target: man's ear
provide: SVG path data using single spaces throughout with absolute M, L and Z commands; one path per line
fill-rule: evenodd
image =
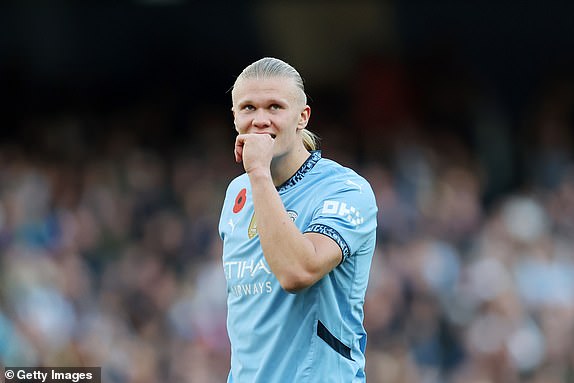
M 300 130 L 305 129 L 308 124 L 310 117 L 311 113 L 311 109 L 309 105 L 305 105 L 299 116 L 299 120 L 297 129 Z

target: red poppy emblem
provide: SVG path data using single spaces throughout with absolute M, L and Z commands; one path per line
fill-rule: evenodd
M 244 187 L 238 194 L 235 200 L 235 203 L 233 208 L 233 212 L 236 213 L 240 212 L 244 206 L 246 201 L 246 190 Z

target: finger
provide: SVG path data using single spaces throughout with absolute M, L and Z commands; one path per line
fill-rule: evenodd
M 245 142 L 244 137 L 240 135 L 236 137 L 234 152 L 236 162 L 238 163 L 242 162 L 243 149 Z
M 241 163 L 242 161 L 242 148 L 243 150 L 242 146 L 236 146 L 234 151 L 235 159 L 235 160 L 237 163 Z

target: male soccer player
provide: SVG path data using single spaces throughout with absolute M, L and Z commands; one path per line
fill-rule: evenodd
M 292 66 L 276 58 L 264 58 L 247 66 L 236 80 L 232 90 L 232 109 L 237 136 L 235 143 L 235 159 L 243 165 L 245 173 L 232 181 L 227 190 L 219 225 L 220 234 L 223 240 L 223 264 L 228 293 L 228 332 L 231 343 L 231 367 L 228 383 L 249 383 L 364 382 L 366 334 L 363 325 L 363 305 L 375 243 L 376 218 L 377 206 L 372 189 L 366 180 L 353 171 L 325 158 L 316 149 L 315 135 L 306 129 L 311 111 L 308 106 L 301 76 Z

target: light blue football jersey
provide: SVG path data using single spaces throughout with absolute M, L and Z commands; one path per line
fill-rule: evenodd
M 302 232 L 318 232 L 331 238 L 340 246 L 343 255 L 341 263 L 314 285 L 295 294 L 284 291 L 264 258 L 257 233 L 257 224 L 253 206 L 250 182 L 246 173 L 236 178 L 228 186 L 218 228 L 223 241 L 223 268 L 227 282 L 228 310 L 227 326 L 231 345 L 231 369 L 227 382 L 248 383 L 364 382 L 366 334 L 363 324 L 363 307 L 371 262 L 375 246 L 377 207 L 373 191 L 366 180 L 353 171 L 321 156 L 320 151 L 314 151 L 294 176 L 277 189 L 284 205 L 292 220 Z

